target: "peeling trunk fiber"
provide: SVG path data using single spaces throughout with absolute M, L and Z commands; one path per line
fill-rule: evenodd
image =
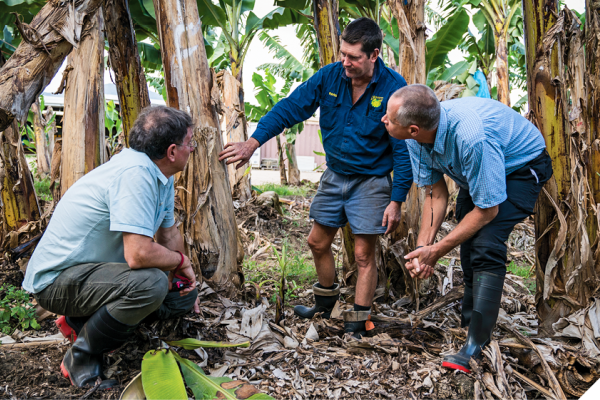
M 104 5 L 104 12 L 106 24 L 105 29 L 105 34 L 109 44 L 109 59 L 110 65 L 114 72 L 118 94 L 125 146 L 129 147 L 129 133 L 138 115 L 143 108 L 150 106 L 150 102 L 146 80 L 141 64 L 132 21 L 127 0 L 107 0 Z
M 240 84 L 228 71 L 224 71 L 222 78 L 222 93 L 225 112 L 224 120 L 226 129 L 225 135 L 227 143 L 242 142 L 247 140 L 247 127 L 244 115 L 244 109 L 243 102 L 240 101 L 240 93 L 241 89 Z M 251 197 L 251 191 L 249 175 L 245 175 L 245 168 L 236 169 L 235 164 L 229 164 L 228 171 L 229 181 L 233 198 L 243 201 L 248 201 Z
M 413 84 L 418 83 L 425 84 L 427 75 L 425 58 L 426 56 L 426 26 L 424 22 L 425 16 L 425 0 L 415 0 L 408 2 L 401 0 L 388 0 L 388 5 L 392 12 L 398 23 L 400 38 L 399 59 L 398 72 L 404 77 L 408 84 Z
M 586 85 L 588 89 L 587 94 L 587 114 L 589 138 L 592 148 L 588 170 L 590 188 L 592 192 L 593 198 L 591 203 L 596 209 L 600 210 L 600 177 L 596 172 L 600 172 L 600 90 L 592 90 L 592 88 L 600 88 L 600 7 L 593 5 L 589 0 L 586 4 L 586 25 L 587 41 L 586 46 L 587 50 L 586 55 Z M 589 213 L 588 218 L 588 230 L 590 233 L 590 241 L 595 244 L 596 248 L 595 258 L 597 263 L 596 270 L 600 274 L 600 255 L 598 252 L 600 248 L 597 242 L 599 237 L 598 232 L 595 228 L 598 224 L 597 216 L 593 213 Z
M 79 0 L 74 2 L 49 1 L 33 19 L 29 25 L 20 23 L 17 24 L 23 38 L 17 49 L 6 63 L 0 70 L 0 131 L 5 130 L 15 118 L 23 122 L 31 105 L 52 79 L 68 54 L 88 33 L 91 19 L 101 3 L 101 0 Z
M 277 144 L 279 161 L 278 160 L 280 175 L 280 184 L 283 185 L 288 185 L 288 183 L 285 164 L 284 153 L 284 147 L 282 146 L 280 136 L 276 136 L 276 140 Z
M 507 33 L 503 31 L 499 33 L 495 31 L 496 51 L 497 86 L 497 90 L 498 100 L 504 104 L 510 106 L 509 74 L 508 65 Z
M 340 37 L 338 10 L 338 0 L 313 0 L 314 25 L 317 35 L 317 39 L 319 47 L 320 64 L 323 66 L 339 61 Z
M 61 171 L 61 197 L 78 179 L 98 166 L 105 162 L 104 89 L 104 43 L 102 10 L 98 10 L 94 18 L 93 24 L 89 34 L 69 57 L 69 66 L 73 68 L 68 74 L 65 92 L 65 99 L 62 142 Z
M 541 335 L 553 335 L 556 321 L 587 306 L 590 298 L 598 288 L 598 277 L 594 267 L 589 236 L 585 226 L 589 208 L 590 195 L 587 189 L 588 171 L 585 165 L 590 156 L 590 144 L 585 122 L 579 115 L 586 107 L 582 81 L 583 76 L 578 76 L 585 68 L 580 28 L 575 22 L 575 17 L 567 8 L 557 16 L 557 3 L 538 0 L 530 2 L 524 2 L 524 13 L 528 74 L 529 117 L 538 127 L 544 136 L 548 151 L 553 161 L 554 176 L 545 186 L 546 193 L 541 193 L 536 206 L 536 274 L 537 288 L 536 299 Z M 567 74 L 565 71 L 564 60 L 568 60 Z M 554 225 L 545 233 L 550 224 Z
M 193 265 L 200 267 L 203 275 L 221 284 L 230 279 L 236 286 L 241 283 L 237 273 L 237 230 L 230 187 L 224 162 L 218 162 L 218 155 L 223 146 L 217 113 L 211 99 L 212 90 L 218 90 L 208 65 L 196 0 L 155 0 L 156 19 L 160 37 L 162 58 L 165 71 L 165 84 L 167 88 L 169 106 L 190 112 L 195 122 L 194 137 L 199 147 L 191 154 L 185 169 L 180 175 L 176 183 L 177 191 L 182 208 L 179 216 L 188 253 Z
M 0 133 L 0 227 L 0 248 L 6 248 L 9 243 L 5 239 L 8 233 L 16 230 L 31 221 L 39 220 L 41 214 L 33 183 L 33 178 L 28 168 L 24 155 L 16 120 L 7 129 Z
M 50 160 L 47 143 L 45 132 L 45 125 L 40 108 L 39 99 L 32 104 L 31 109 L 33 113 L 33 126 L 35 135 L 37 166 L 37 172 L 39 176 L 46 177 L 50 172 Z
M 288 174 L 289 178 L 287 184 L 296 186 L 300 185 L 301 180 L 300 177 L 300 171 L 298 165 L 296 154 L 295 143 L 286 143 L 285 146 L 286 153 L 288 160 Z
M 48 154 L 50 154 L 50 162 L 52 162 L 52 155 L 54 151 L 54 147 L 55 143 L 57 130 L 56 121 L 56 117 L 52 121 L 49 128 L 47 133 L 48 141 Z M 45 121 L 49 121 L 55 113 L 52 107 L 49 105 L 43 113 L 44 119 Z

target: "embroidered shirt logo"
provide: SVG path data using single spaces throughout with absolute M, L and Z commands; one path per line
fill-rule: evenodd
M 372 107 L 377 108 L 381 106 L 383 99 L 383 97 L 373 96 L 371 98 L 371 103 Z
M 329 95 L 337 98 L 337 94 L 330 92 L 329 91 Z

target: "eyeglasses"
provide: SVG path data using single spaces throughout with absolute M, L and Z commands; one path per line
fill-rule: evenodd
M 198 144 L 196 140 L 191 140 L 187 145 L 183 144 L 176 144 L 179 146 L 186 146 L 192 149 L 192 150 L 198 147 Z

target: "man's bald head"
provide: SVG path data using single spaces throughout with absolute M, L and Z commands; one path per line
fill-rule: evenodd
M 393 102 L 400 105 L 393 115 L 398 124 L 405 127 L 415 125 L 424 130 L 430 131 L 435 129 L 439 123 L 440 115 L 440 103 L 432 89 L 425 85 L 419 84 L 412 84 L 404 87 L 396 91 L 391 98 L 396 100 Z

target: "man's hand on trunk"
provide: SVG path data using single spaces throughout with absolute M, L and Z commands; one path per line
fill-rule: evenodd
M 219 155 L 219 161 L 226 159 L 228 159 L 226 163 L 228 165 L 240 161 L 236 166 L 236 170 L 240 168 L 249 161 L 251 157 L 254 152 L 260 145 L 256 139 L 251 138 L 244 142 L 240 142 L 230 143 L 226 144 L 224 149 Z

